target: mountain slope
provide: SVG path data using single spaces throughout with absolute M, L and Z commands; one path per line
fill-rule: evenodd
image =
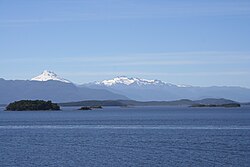
M 55 102 L 66 102 L 70 101 L 91 100 L 105 100 L 124 99 L 128 99 L 127 97 L 111 92 L 107 90 L 94 89 L 83 87 L 78 87 L 71 83 L 67 83 L 59 81 L 55 81 L 51 80 L 42 82 L 38 81 L 8 80 L 0 79 L 0 104 L 5 104 L 13 101 L 25 99 L 34 100 L 38 99 L 45 100 L 51 100 Z
M 116 77 L 116 78 L 108 80 L 86 84 L 83 85 L 92 88 L 101 89 L 105 89 L 111 91 L 115 93 L 122 94 L 126 96 L 131 99 L 141 101 L 166 101 L 182 99 L 189 99 L 194 100 L 208 98 L 221 98 L 230 99 L 241 102 L 246 102 L 250 101 L 250 89 L 240 87 L 212 86 L 214 87 L 200 87 L 181 85 L 176 85 L 168 83 L 158 80 L 150 80 L 134 78 L 120 77 Z

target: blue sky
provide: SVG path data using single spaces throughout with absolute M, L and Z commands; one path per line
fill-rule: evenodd
M 140 77 L 150 79 L 157 79 L 176 84 L 183 84 L 203 86 L 221 85 L 250 87 L 250 1 L 238 0 L 175 0 L 169 1 L 163 0 L 43 0 L 0 0 L 0 78 L 11 79 L 29 79 L 39 74 L 45 69 L 51 70 L 72 81 L 78 83 L 107 79 L 118 76 Z

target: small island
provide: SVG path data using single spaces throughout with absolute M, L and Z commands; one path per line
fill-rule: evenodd
M 78 109 L 79 110 L 87 110 L 98 109 L 102 109 L 102 106 L 93 106 L 87 107 L 89 106 L 84 106 Z
M 223 107 L 227 108 L 236 107 L 241 107 L 241 105 L 237 103 L 232 103 L 228 104 L 194 104 L 189 107 Z
M 78 109 L 79 110 L 93 110 L 89 107 L 85 106 Z
M 12 103 L 9 104 L 6 108 L 7 111 L 33 111 L 50 110 L 60 110 L 60 106 L 55 103 L 50 102 L 52 101 L 35 100 L 19 100 L 21 101 L 16 101 Z

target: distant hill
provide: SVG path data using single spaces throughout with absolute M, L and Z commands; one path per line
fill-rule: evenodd
M 14 101 L 21 100 L 38 100 L 36 99 L 45 100 L 51 100 L 58 103 L 59 102 L 75 101 L 88 100 L 97 99 L 95 100 L 125 99 L 129 99 L 122 95 L 117 94 L 104 89 L 103 90 L 97 89 L 93 89 L 85 87 L 78 87 L 72 83 L 68 83 L 64 82 L 51 80 L 40 82 L 41 81 L 15 80 L 8 80 L 0 79 L 0 104 L 7 104 Z
M 220 107 L 229 108 L 241 107 L 241 104 L 237 103 L 230 103 L 226 104 L 194 104 L 189 107 L 193 107 L 198 108 L 196 107 L 202 108 L 207 107 L 205 108 L 210 107 L 214 107 L 212 108 L 216 107 Z
M 101 101 L 95 100 L 89 100 L 87 101 L 72 102 L 64 103 L 59 103 L 60 106 L 127 106 L 127 104 L 120 100 L 105 100 Z
M 235 101 L 221 98 L 222 99 L 207 98 L 206 99 L 198 100 L 194 101 L 198 104 L 201 104 L 208 105 L 206 104 L 210 105 L 208 104 L 217 105 L 227 104 L 234 103 L 238 103 L 236 102 Z
M 99 100 L 91 101 L 83 101 L 75 102 L 61 103 L 58 105 L 63 106 L 188 106 L 196 104 L 201 104 L 208 105 L 206 104 L 213 105 L 220 105 L 227 104 L 238 103 L 236 102 L 231 100 L 225 99 L 205 99 L 194 101 L 186 99 L 180 99 L 182 100 L 170 101 L 149 101 L 145 102 L 130 100 L 111 100 L 97 101 Z
M 94 82 L 82 85 L 83 86 L 91 88 L 108 90 L 115 93 L 121 94 L 131 99 L 141 101 L 153 101 L 151 100 L 160 101 L 171 101 L 179 99 L 189 99 L 193 100 L 209 98 L 221 98 L 230 99 L 241 102 L 250 102 L 250 89 L 246 88 L 229 86 L 221 86 L 203 87 L 184 85 L 176 85 L 158 80 L 151 80 L 136 78 L 131 78 L 123 76 L 124 77 L 117 77 L 109 80 L 105 80 L 97 82 Z

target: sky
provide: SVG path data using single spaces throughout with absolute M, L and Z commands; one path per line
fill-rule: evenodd
M 50 70 L 75 83 L 83 83 L 108 79 L 118 76 L 138 77 L 148 79 L 159 79 L 168 83 L 201 86 L 240 86 L 250 88 L 250 0 L 142 0 L 0 0 L 0 78 L 9 79 L 29 79 L 40 74 L 44 70 Z

